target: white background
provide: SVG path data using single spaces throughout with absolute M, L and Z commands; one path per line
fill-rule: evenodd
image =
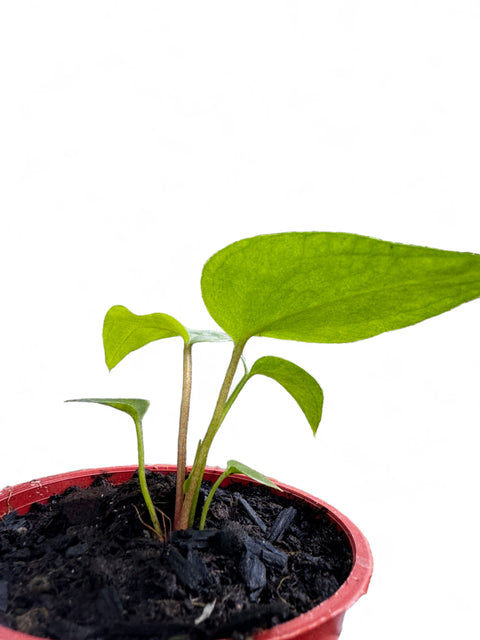
M 234 240 L 262 233 L 295 230 L 351 231 L 389 240 L 480 253 L 478 226 L 480 206 L 480 5 L 475 0 L 366 2 L 67 2 L 4 2 L 0 8 L 1 412 L 0 486 L 72 469 L 135 462 L 135 436 L 129 418 L 107 408 L 64 404 L 66 398 L 92 396 L 134 396 L 150 398 L 152 407 L 144 422 L 148 461 L 174 462 L 182 344 L 174 339 L 149 345 L 108 373 L 103 358 L 101 331 L 105 312 L 112 304 L 124 304 L 136 313 L 167 312 L 192 328 L 215 328 L 202 303 L 199 282 L 202 265 L 211 254 Z M 246 353 L 249 360 L 271 353 L 292 359 L 315 375 L 325 390 L 324 418 L 315 441 L 295 403 L 273 381 L 258 379 L 249 383 L 212 450 L 210 464 L 223 465 L 230 456 L 321 497 L 348 515 L 366 534 L 374 551 L 375 569 L 369 593 L 347 614 L 342 640 L 477 639 L 478 553 L 479 301 L 410 328 L 351 345 L 309 345 L 268 340 L 253 340 Z M 199 345 L 195 349 L 191 444 L 202 435 L 230 351 L 227 345 Z

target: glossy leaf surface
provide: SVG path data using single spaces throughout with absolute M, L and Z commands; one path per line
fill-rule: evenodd
M 202 276 L 202 294 L 208 310 L 219 326 L 237 342 L 244 342 L 254 335 L 311 342 L 339 343 L 359 340 L 416 323 L 480 296 L 480 255 L 448 251 L 388 242 L 348 233 L 308 232 L 258 236 L 237 242 L 216 253 L 205 265 Z
M 296 401 L 308 420 L 314 434 L 315 434 L 321 419 L 324 398 L 322 389 L 316 380 L 307 372 L 297 365 L 287 360 L 278 357 L 270 356 L 265 356 L 256 361 L 249 372 L 248 377 L 258 374 L 266 376 L 274 380 L 284 387 Z

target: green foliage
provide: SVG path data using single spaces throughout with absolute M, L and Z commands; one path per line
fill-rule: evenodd
M 188 329 L 189 339 L 189 344 L 193 345 L 194 344 L 202 342 L 231 342 L 232 338 L 228 335 L 226 333 L 212 330 L 196 330 Z
M 237 342 L 244 343 L 253 335 L 310 342 L 339 343 L 360 340 L 388 331 L 408 326 L 448 310 L 480 295 L 480 255 L 454 252 L 394 243 L 346 233 L 310 232 L 266 235 L 239 241 L 216 253 L 204 266 L 202 278 L 202 294 L 208 310 L 217 323 Z
M 244 475 L 258 483 L 279 491 L 283 490 L 266 476 L 246 465 L 235 460 L 228 460 L 226 468 L 213 485 L 206 499 L 203 507 L 199 526 L 200 530 L 204 529 L 205 522 L 208 511 L 215 492 L 224 480 L 231 475 L 236 474 L 240 474 Z
M 278 357 L 266 356 L 259 358 L 249 371 L 242 353 L 249 339 L 256 336 L 321 343 L 340 343 L 360 340 L 420 322 L 480 296 L 480 255 L 442 250 L 388 242 L 354 234 L 323 232 L 294 233 L 258 236 L 233 243 L 212 256 L 204 266 L 201 281 L 202 295 L 208 311 L 223 331 L 201 331 L 188 329 L 169 314 L 157 313 L 140 316 L 117 304 L 106 313 L 103 334 L 106 363 L 111 370 L 127 355 L 153 341 L 171 337 L 182 337 L 184 344 L 184 374 L 178 444 L 175 528 L 185 528 L 193 523 L 200 485 L 212 442 L 235 399 L 248 381 L 258 374 L 269 377 L 286 389 L 299 405 L 315 434 L 322 416 L 323 394 L 321 387 L 311 375 L 293 363 Z M 185 462 L 192 368 L 192 346 L 199 342 L 218 342 L 233 341 L 232 354 L 208 428 L 198 446 L 192 471 L 185 481 Z M 148 406 L 148 401 L 129 399 L 87 399 L 83 401 L 105 404 L 129 413 L 136 423 L 139 451 L 139 474 L 143 464 L 143 443 L 141 421 Z M 271 480 L 232 459 L 215 487 L 231 473 L 242 473 L 271 486 Z M 238 366 L 243 360 L 245 371 L 239 382 L 233 385 Z M 212 492 L 201 519 L 203 527 Z M 150 500 L 149 510 L 154 523 L 155 510 Z
M 137 315 L 131 312 L 125 306 L 117 305 L 109 310 L 105 317 L 103 331 L 103 339 L 106 363 L 111 371 L 125 356 L 153 341 L 173 337 L 182 337 L 185 344 L 193 344 L 201 342 L 220 342 L 231 341 L 231 337 L 222 332 L 210 330 L 188 330 L 178 321 L 170 315 L 161 313 L 155 313 L 144 315 Z
M 101 398 L 86 398 L 82 399 L 75 399 L 65 401 L 67 402 L 72 402 L 93 403 L 108 406 L 124 412 L 131 416 L 136 421 L 142 421 L 144 416 L 150 405 L 149 401 L 144 399 Z
M 138 463 L 138 471 L 140 487 L 144 501 L 150 516 L 154 531 L 159 539 L 164 540 L 164 533 L 160 525 L 153 502 L 148 489 L 145 470 L 144 450 L 142 420 L 150 404 L 148 400 L 141 399 L 105 398 L 86 398 L 70 400 L 66 402 L 74 402 L 93 403 L 111 407 L 126 413 L 132 417 L 135 424 L 137 439 Z
M 268 356 L 264 356 L 256 361 L 248 374 L 248 379 L 258 374 L 266 376 L 278 382 L 296 401 L 305 415 L 315 435 L 322 416 L 323 400 L 323 392 L 317 381 L 308 373 L 302 368 L 287 360 L 278 357 Z
M 159 313 L 154 313 L 146 315 L 135 315 L 124 306 L 118 305 L 111 308 L 106 314 L 103 329 L 103 336 L 106 364 L 111 371 L 125 356 L 151 342 L 156 340 L 178 336 L 182 337 L 185 342 L 189 342 L 189 334 L 183 325 L 170 315 Z
M 279 491 L 283 491 L 277 484 L 263 474 L 240 462 L 235 460 L 229 460 L 224 473 L 225 477 L 235 474 L 240 474 L 244 475 L 258 483 Z

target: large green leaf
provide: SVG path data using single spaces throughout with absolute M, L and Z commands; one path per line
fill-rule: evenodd
M 185 342 L 189 342 L 189 335 L 187 329 L 173 317 L 162 313 L 156 313 L 145 315 L 135 315 L 124 306 L 116 305 L 109 310 L 105 317 L 103 329 L 103 338 L 106 363 L 110 370 L 118 364 L 125 356 L 151 342 L 157 340 L 170 337 L 181 336 Z
M 315 435 L 322 416 L 323 400 L 323 392 L 319 384 L 312 376 L 299 366 L 287 360 L 278 357 L 270 356 L 266 356 L 257 360 L 252 367 L 248 375 L 249 378 L 256 374 L 260 374 L 268 377 L 276 381 L 284 387 L 296 401 L 305 415 Z
M 136 421 L 141 421 L 149 407 L 149 400 L 142 399 L 106 398 L 85 398 L 83 399 L 78 399 L 68 400 L 65 402 L 79 402 L 99 404 L 111 407 L 124 412 L 131 416 Z
M 219 326 L 237 342 L 244 342 L 254 335 L 311 342 L 341 343 L 359 340 L 416 323 L 480 296 L 480 255 L 434 249 L 388 242 L 354 234 L 325 232 L 305 232 L 258 236 L 237 242 L 216 253 L 205 265 L 202 276 L 202 294 L 208 310 Z

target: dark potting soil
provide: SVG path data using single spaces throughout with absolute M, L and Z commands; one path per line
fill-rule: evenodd
M 205 529 L 176 532 L 169 543 L 162 543 L 152 535 L 144 523 L 148 521 L 136 477 L 116 488 L 102 475 L 87 489 L 72 488 L 43 506 L 35 504 L 25 516 L 11 512 L 0 521 L 0 624 L 37 636 L 63 640 L 201 640 L 247 636 L 255 630 L 267 628 L 305 612 L 333 594 L 346 579 L 353 565 L 350 547 L 345 537 L 322 511 L 273 494 L 263 486 L 234 484 L 218 490 L 210 508 Z M 174 499 L 174 477 L 149 473 L 148 481 L 154 503 L 167 514 L 172 514 Z M 203 496 L 211 485 L 204 483 Z

